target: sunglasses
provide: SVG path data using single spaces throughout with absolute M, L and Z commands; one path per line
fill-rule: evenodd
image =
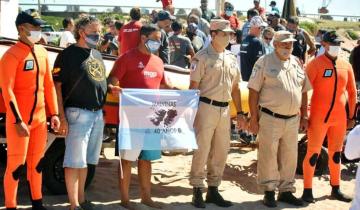
M 274 38 L 265 37 L 263 38 L 266 40 L 270 41 Z

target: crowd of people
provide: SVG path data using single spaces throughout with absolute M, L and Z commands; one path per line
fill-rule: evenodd
M 139 8 L 130 9 L 130 22 L 124 23 L 110 18 L 101 23 L 96 17 L 85 15 L 75 21 L 71 18 L 64 18 L 63 23 L 64 30 L 59 45 L 65 48 L 57 57 L 54 66 L 50 69 L 46 50 L 38 43 L 41 38 L 40 27 L 43 22 L 35 11 L 20 12 L 15 22 L 19 33 L 19 42 L 10 48 L 1 59 L 0 73 L 2 80 L 2 92 L 7 109 L 6 124 L 8 151 L 8 161 L 4 179 L 6 209 L 17 209 L 16 195 L 19 175 L 26 161 L 33 209 L 44 210 L 41 189 L 41 167 L 45 149 L 46 131 L 45 102 L 48 106 L 51 116 L 51 127 L 61 135 L 65 136 L 66 149 L 63 165 L 65 169 L 65 179 L 71 210 L 91 210 L 95 205 L 87 200 L 84 191 L 88 164 L 96 165 L 99 159 L 104 125 L 102 109 L 108 94 L 118 95 L 122 88 L 167 89 L 174 88 L 164 75 L 164 63 L 190 69 L 190 89 L 200 89 L 200 101 L 194 124 L 194 129 L 199 149 L 194 151 L 189 181 L 193 189 L 192 205 L 198 208 L 205 208 L 207 202 L 223 207 L 233 206 L 232 202 L 223 198 L 218 189 L 221 182 L 230 146 L 230 121 L 229 100 L 233 101 L 237 110 L 236 121 L 239 128 L 257 135 L 258 148 L 257 181 L 264 194 L 263 203 L 269 207 L 276 207 L 275 191 L 278 191 L 278 201 L 300 206 L 305 202 L 314 203 L 312 180 L 320 149 L 326 136 L 328 140 L 331 197 L 339 201 L 350 202 L 351 198 L 340 191 L 340 155 L 346 130 L 354 126 L 356 98 L 356 84 L 359 68 L 359 47 L 355 48 L 351 56 L 352 65 L 347 61 L 339 57 L 341 39 L 335 31 L 319 31 L 315 41 L 321 43 L 321 51 L 307 32 L 299 27 L 299 17 L 291 17 L 287 20 L 282 20 L 275 1 L 271 1 L 271 12 L 267 13 L 258 0 L 254 0 L 254 7 L 248 10 L 246 23 L 241 24 L 231 2 L 225 2 L 222 14 L 218 18 L 207 7 L 207 0 L 201 0 L 200 8 L 193 8 L 184 22 L 175 18 L 172 1 L 163 1 L 163 10 L 151 12 L 149 23 L 141 22 L 142 16 Z M 161 159 L 161 150 L 118 150 L 116 145 L 116 155 L 120 156 L 119 185 L 122 207 L 131 208 L 129 193 L 132 161 L 138 161 L 138 170 L 141 202 L 149 207 L 161 208 L 160 204 L 153 201 L 151 195 L 151 161 Z M 293 196 L 297 161 L 297 143 L 299 129 L 308 133 L 309 139 L 307 153 L 303 163 L 304 173 L 304 190 L 301 199 Z M 243 113 L 239 81 L 248 81 L 250 114 Z M 105 76 L 105 68 L 101 53 L 118 56 L 109 77 Z M 309 114 L 307 92 L 312 89 L 311 108 Z M 208 188 L 205 200 L 203 194 L 206 179 Z M 102 24 L 105 29 L 102 36 Z

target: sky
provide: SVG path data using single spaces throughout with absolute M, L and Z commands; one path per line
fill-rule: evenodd
M 161 2 L 156 2 L 156 0 L 75 0 L 40 0 L 42 2 L 49 3 L 70 4 L 74 4 L 75 1 L 76 4 L 107 5 L 130 6 L 157 7 L 161 7 Z M 328 7 L 331 15 L 349 15 L 360 16 L 360 0 L 332 0 Z M 297 5 L 302 13 L 312 14 L 316 14 L 319 7 L 321 7 L 323 0 L 296 0 Z M 173 0 L 173 3 L 176 8 L 189 8 L 198 7 L 200 4 L 200 0 Z M 253 6 L 253 0 L 227 0 L 234 4 L 236 10 L 245 11 Z M 266 5 L 266 9 L 269 10 L 268 4 L 270 3 L 270 0 L 261 0 L 261 5 L 264 6 Z M 20 3 L 37 3 L 38 0 L 19 0 Z M 215 9 L 215 0 L 208 0 L 210 9 Z M 276 0 L 276 1 L 281 11 L 284 0 Z

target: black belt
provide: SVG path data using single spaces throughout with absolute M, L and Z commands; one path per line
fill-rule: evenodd
M 226 107 L 230 104 L 227 102 L 221 102 L 214 100 L 212 100 L 206 97 L 200 97 L 200 101 L 208 104 L 220 107 Z
M 295 115 L 283 115 L 276 113 L 275 113 L 268 109 L 260 106 L 259 108 L 260 110 L 261 111 L 265 113 L 273 116 L 274 117 L 282 119 L 289 119 L 297 116 L 297 114 Z

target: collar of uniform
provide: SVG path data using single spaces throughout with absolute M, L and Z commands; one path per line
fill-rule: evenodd
M 212 55 L 221 55 L 222 53 L 218 53 L 214 48 L 212 45 L 212 44 L 213 43 L 209 44 L 207 50 L 207 54 Z M 226 51 L 225 49 L 223 53 L 225 53 Z
M 291 55 L 290 58 L 288 60 L 284 61 L 280 60 L 281 59 L 277 56 L 275 51 L 274 51 L 269 55 L 273 56 L 274 59 L 279 65 L 284 66 L 287 64 L 289 64 L 291 61 Z M 287 70 L 289 69 L 285 69 L 283 70 Z
M 35 45 L 32 47 L 26 43 L 20 40 L 17 42 L 17 45 L 21 48 L 25 49 L 26 50 L 31 50 L 35 48 Z

